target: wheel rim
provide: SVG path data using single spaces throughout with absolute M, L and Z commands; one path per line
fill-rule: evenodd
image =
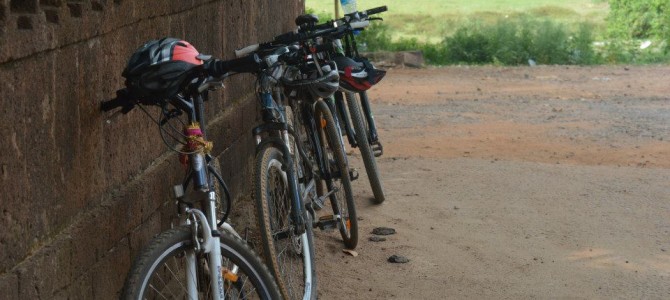
M 294 299 L 303 298 L 304 293 L 310 291 L 305 288 L 311 281 L 311 273 L 305 272 L 311 268 L 304 262 L 309 260 L 309 252 L 305 243 L 306 233 L 299 236 L 295 235 L 295 227 L 292 223 L 291 214 L 291 198 L 288 191 L 288 182 L 286 173 L 282 169 L 282 162 L 276 159 L 271 159 L 268 165 L 268 206 L 273 243 L 277 266 L 277 275 L 279 284 L 285 288 L 289 298 Z
M 186 282 L 187 278 L 186 273 L 186 253 L 191 247 L 190 241 L 184 241 L 174 245 L 163 252 L 150 268 L 148 272 L 152 276 L 147 276 L 143 282 L 140 294 L 142 299 L 188 299 L 188 294 L 186 286 Z M 222 257 L 222 269 L 227 271 L 232 275 L 224 276 L 224 291 L 227 299 L 261 299 L 247 275 L 242 272 L 234 263 L 225 257 Z M 198 289 L 198 299 L 211 299 L 208 274 L 204 270 L 208 268 L 206 261 L 203 257 L 196 258 L 196 263 L 199 267 L 195 278 Z M 237 270 L 235 274 L 231 270 Z

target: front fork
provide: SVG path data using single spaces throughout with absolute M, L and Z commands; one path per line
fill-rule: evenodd
M 286 176 L 292 203 L 291 217 L 296 225 L 295 234 L 300 235 L 305 232 L 305 220 L 301 214 L 302 210 L 302 201 L 298 186 L 297 172 L 294 168 L 293 155 L 294 155 L 290 142 L 286 117 L 286 113 L 282 105 L 277 105 L 273 99 L 271 93 L 267 92 L 261 92 L 262 105 L 265 110 L 268 104 L 275 105 L 280 113 L 280 117 L 279 122 L 267 122 L 253 129 L 253 133 L 258 150 L 263 144 L 263 139 L 261 135 L 264 132 L 278 130 L 281 134 L 282 143 L 276 147 L 281 151 L 286 164 L 282 169 Z
M 353 128 L 352 124 L 349 122 L 351 119 L 348 111 L 346 108 L 346 101 L 357 101 L 355 96 L 347 100 L 343 92 L 337 92 L 335 95 L 335 101 L 338 113 L 341 117 L 341 121 L 344 125 L 346 134 L 349 142 L 352 147 L 358 147 L 357 143 L 355 139 L 355 134 L 357 134 Z M 375 121 L 374 119 L 366 92 L 358 93 L 363 114 L 368 127 L 367 138 L 371 145 L 379 142 L 379 139 Z
M 359 93 L 363 113 L 367 121 L 369 130 L 369 143 L 373 144 L 378 142 L 378 135 L 374 119 L 366 92 Z
M 334 95 L 335 99 L 335 103 L 337 108 L 337 111 L 340 117 L 340 122 L 344 125 L 344 129 L 347 136 L 347 139 L 352 148 L 356 148 L 358 146 L 355 137 L 356 132 L 354 130 L 352 125 L 350 121 L 351 119 L 348 111 L 346 108 L 346 101 L 345 96 L 343 92 L 336 92 Z
M 207 216 L 200 210 L 191 208 L 187 205 L 180 206 L 180 212 L 188 216 L 182 220 L 181 224 L 190 226 L 192 233 L 192 239 L 194 247 L 187 250 L 185 255 L 186 261 L 186 272 L 187 291 L 189 295 L 189 299 L 198 299 L 197 258 L 197 253 L 208 253 L 208 258 L 209 274 L 211 291 L 214 299 L 225 299 L 224 288 L 223 268 L 222 264 L 220 232 L 216 228 L 216 194 L 213 190 L 207 193 L 207 198 L 203 203 L 203 209 L 207 212 Z M 179 185 L 174 188 L 176 199 L 182 199 L 183 195 L 183 187 Z

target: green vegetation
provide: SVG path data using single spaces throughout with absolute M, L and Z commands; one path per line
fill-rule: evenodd
M 408 38 L 415 38 L 420 41 L 437 42 L 452 34 L 465 23 L 474 21 L 486 23 L 496 23 L 499 19 L 508 18 L 514 19 L 520 16 L 527 16 L 531 18 L 549 18 L 556 22 L 564 24 L 575 24 L 587 21 L 600 28 L 604 33 L 608 7 L 606 2 L 595 0 L 421 0 L 405 1 L 373 0 L 358 0 L 358 9 L 366 9 L 386 5 L 389 11 L 382 14 L 384 21 L 389 27 L 393 39 Z M 322 16 L 333 16 L 334 6 L 334 0 L 306 0 L 306 7 L 312 11 Z
M 382 14 L 385 22 L 377 22 L 358 36 L 359 44 L 367 46 L 367 51 L 388 50 L 422 50 L 427 62 L 431 64 L 492 64 L 511 65 L 528 64 L 530 59 L 540 64 L 653 63 L 669 61 L 670 21 L 670 0 L 474 0 L 464 1 L 424 0 L 406 1 L 358 0 L 359 10 L 384 5 L 389 6 L 389 12 Z M 321 20 L 332 19 L 333 0 L 307 0 L 308 11 L 318 13 Z M 650 40 L 652 47 L 641 46 L 646 40 Z
M 670 0 L 609 0 L 611 9 L 607 21 L 607 26 L 609 42 L 606 46 L 609 54 L 607 62 L 635 61 L 644 63 L 667 62 L 670 51 Z M 640 45 L 646 42 L 650 46 L 642 50 Z
M 401 39 L 393 41 L 390 37 L 388 26 L 381 24 L 375 25 L 365 31 L 358 37 L 359 43 L 365 43 L 369 51 L 386 50 L 396 51 L 421 49 L 427 62 L 431 64 L 489 64 L 512 65 L 528 64 L 531 59 L 539 64 L 594 64 L 600 62 L 600 58 L 591 47 L 593 40 L 590 26 L 582 25 L 574 32 L 565 31 L 564 27 L 553 21 L 527 18 L 522 18 L 517 20 L 503 19 L 494 24 L 473 23 L 460 27 L 456 32 L 439 43 L 420 42 L 415 39 Z

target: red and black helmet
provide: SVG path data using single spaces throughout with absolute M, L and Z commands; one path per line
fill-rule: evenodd
M 379 82 L 385 75 L 386 71 L 375 68 L 370 62 L 365 59 L 361 58 L 357 61 L 347 57 L 341 56 L 333 58 L 338 68 L 340 76 L 340 87 L 351 92 L 362 92 L 367 90 L 372 86 Z
M 126 85 L 131 92 L 137 97 L 158 100 L 169 98 L 174 96 L 179 92 L 193 67 L 203 64 L 200 54 L 191 44 L 186 41 L 174 38 L 164 38 L 159 40 L 153 40 L 148 42 L 137 50 L 131 57 L 127 65 L 122 74 L 126 79 Z

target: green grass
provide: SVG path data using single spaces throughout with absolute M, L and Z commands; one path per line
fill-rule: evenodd
M 462 24 L 473 21 L 493 23 L 502 18 L 517 18 L 524 16 L 539 18 L 547 18 L 556 22 L 576 26 L 580 23 L 587 22 L 591 23 L 595 28 L 594 32 L 597 37 L 605 33 L 605 18 L 610 10 L 606 1 L 600 0 L 415 0 L 411 1 L 367 0 L 358 0 L 358 6 L 360 10 L 386 5 L 390 10 L 383 14 L 384 22 L 391 30 L 393 39 L 408 38 L 414 38 L 420 41 L 437 42 L 454 33 Z M 321 15 L 333 14 L 334 9 L 333 0 L 306 0 L 306 8 L 313 10 Z

